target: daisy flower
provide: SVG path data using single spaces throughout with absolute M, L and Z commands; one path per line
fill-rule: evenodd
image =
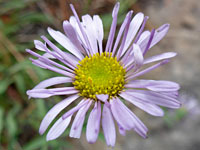
M 51 78 L 43 81 L 32 89 L 27 91 L 28 98 L 47 98 L 56 95 L 64 95 L 68 97 L 58 103 L 50 109 L 42 121 L 38 133 L 43 134 L 58 114 L 71 104 L 76 101 L 77 105 L 66 112 L 53 124 L 47 134 L 47 140 L 53 140 L 57 138 L 63 133 L 70 123 L 74 114 L 74 117 L 70 131 L 69 136 L 75 138 L 80 138 L 82 129 L 88 110 L 91 110 L 87 121 L 86 132 L 86 138 L 89 143 L 93 143 L 97 140 L 101 125 L 104 134 L 105 140 L 108 146 L 114 146 L 116 139 L 116 125 L 120 134 L 125 135 L 126 131 L 133 130 L 146 139 L 148 129 L 132 111 L 124 104 L 124 100 L 129 102 L 153 116 L 163 116 L 165 112 L 158 106 L 162 106 L 175 109 L 180 107 L 180 103 L 177 99 L 179 87 L 177 83 L 169 81 L 160 81 L 139 79 L 137 78 L 169 62 L 170 58 L 174 57 L 177 54 L 173 52 L 168 52 L 145 58 L 145 54 L 166 35 L 169 28 L 169 24 L 165 24 L 158 28 L 150 31 L 144 31 L 145 23 L 149 18 L 142 13 L 138 13 L 132 18 L 133 11 L 128 12 L 123 22 L 115 39 L 118 12 L 120 3 L 115 4 L 112 14 L 112 22 L 107 42 L 104 48 L 102 44 L 104 32 L 102 21 L 98 15 L 91 16 L 87 14 L 81 17 L 81 22 L 73 5 L 70 5 L 74 16 L 70 17 L 69 21 L 63 21 L 64 34 L 58 31 L 48 28 L 48 32 L 54 40 L 68 51 L 64 51 L 59 48 L 44 36 L 40 36 L 44 42 L 36 40 L 34 41 L 36 49 L 45 52 L 41 55 L 29 49 L 25 50 L 37 59 L 30 59 L 34 65 L 59 73 L 61 76 Z M 66 83 L 71 83 L 69 87 L 48 88 L 52 86 Z M 145 64 L 155 64 L 145 68 Z

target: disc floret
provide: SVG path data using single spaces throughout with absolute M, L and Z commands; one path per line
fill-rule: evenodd
M 125 81 L 125 75 L 126 71 L 117 59 L 116 57 L 112 57 L 112 53 L 107 53 L 105 52 L 101 54 L 97 53 L 92 56 L 88 57 L 86 56 L 79 64 L 75 70 L 75 76 L 73 84 L 76 89 L 80 92 L 79 94 L 84 97 L 89 98 L 96 100 L 96 95 L 99 94 L 108 94 L 110 99 L 113 96 L 117 96 L 124 87 Z

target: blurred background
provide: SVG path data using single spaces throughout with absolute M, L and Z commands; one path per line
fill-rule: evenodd
M 67 136 L 69 129 L 60 137 L 56 140 L 48 142 L 45 139 L 46 135 L 40 136 L 38 132 L 39 126 L 42 119 L 48 110 L 56 103 L 61 100 L 60 96 L 47 99 L 33 99 L 29 100 L 26 94 L 26 90 L 30 89 L 43 80 L 57 75 L 55 73 L 35 67 L 28 59 L 29 55 L 25 52 L 25 48 L 34 49 L 33 40 L 36 39 L 40 40 L 40 35 L 46 35 L 51 39 L 47 34 L 46 30 L 48 26 L 58 30 L 62 31 L 62 21 L 68 19 L 72 13 L 68 4 L 73 3 L 75 6 L 80 16 L 87 13 L 92 15 L 99 14 L 103 20 L 105 36 L 107 36 L 111 22 L 111 14 L 113 7 L 116 2 L 115 0 L 0 0 L 0 150 L 63 150 L 67 149 L 72 150 L 107 150 L 102 131 L 97 142 L 92 145 L 87 143 L 85 136 L 85 128 L 80 139 L 72 139 Z M 163 118 L 158 118 L 148 115 L 131 105 L 130 107 L 149 128 L 149 138 L 144 140 L 133 131 L 127 133 L 125 137 L 118 134 L 115 149 L 120 150 L 175 150 L 179 149 L 184 150 L 200 150 L 200 4 L 198 0 L 120 0 L 121 4 L 118 22 L 119 26 L 128 10 L 132 10 L 136 13 L 141 11 L 146 15 L 150 17 L 145 29 L 157 28 L 164 23 L 170 23 L 171 27 L 166 37 L 157 45 L 151 49 L 151 55 L 169 51 L 174 51 L 178 53 L 177 57 L 173 59 L 170 63 L 144 76 L 144 78 L 166 80 L 171 80 L 180 83 L 181 87 L 179 98 L 183 105 L 179 110 L 165 110 L 166 114 Z

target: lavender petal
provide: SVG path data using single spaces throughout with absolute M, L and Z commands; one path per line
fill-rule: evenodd
M 130 45 L 135 37 L 137 32 L 138 32 L 139 29 L 142 24 L 142 23 L 144 19 L 144 14 L 142 13 L 137 13 L 132 20 L 130 24 L 130 25 L 127 36 L 124 48 L 123 47 L 122 56 L 124 53 Z
M 46 140 L 48 141 L 53 140 L 59 137 L 65 130 L 68 126 L 71 120 L 71 116 L 70 116 L 64 120 L 63 120 L 61 116 L 50 129 L 47 135 Z
M 141 102 L 145 102 L 158 105 L 170 108 L 175 108 L 173 109 L 180 108 L 180 102 L 172 97 L 165 95 L 164 94 L 150 91 L 142 90 L 126 90 L 126 91 L 120 94 L 120 96 L 125 97 L 126 97 L 126 100 L 131 101 L 133 101 L 133 99 L 137 99 L 136 100 Z
M 131 75 L 130 76 L 125 79 L 127 80 L 132 80 L 137 77 L 149 72 L 161 66 L 162 65 L 163 65 L 169 62 L 169 60 L 167 59 L 163 61 L 161 61 L 161 62 L 156 64 L 141 71 L 135 74 Z
M 131 99 L 127 100 L 132 103 L 134 105 L 143 110 L 151 115 L 156 116 L 163 116 L 164 114 L 163 110 L 158 106 L 157 105 L 145 102 L 138 101 L 137 99 L 135 99 L 129 100 Z M 120 96 L 126 100 L 126 95 L 125 97 L 122 93 Z
M 63 24 L 63 28 L 65 33 L 71 42 L 72 44 L 73 42 L 73 45 L 77 48 L 78 52 L 80 50 L 84 55 L 86 53 L 82 46 L 81 45 L 80 40 L 79 42 L 78 36 L 75 29 L 74 28 L 68 21 L 64 21 Z
M 159 81 L 153 80 L 133 80 L 131 81 L 127 84 L 124 86 L 127 88 L 145 88 L 152 91 L 161 92 L 167 92 L 176 91 L 180 89 L 180 88 L 179 84 L 176 83 L 171 81 L 157 80 Z
M 41 134 L 43 134 L 46 130 L 55 117 L 65 108 L 69 105 L 79 97 L 78 95 L 72 95 L 58 103 L 49 110 L 43 119 L 40 125 L 39 132 Z
M 120 57 L 125 53 L 122 53 L 123 49 L 124 48 L 127 37 L 128 32 L 130 25 L 131 18 L 133 11 L 131 11 L 127 14 L 128 16 L 128 18 L 127 23 L 125 27 L 124 33 L 121 44 L 118 51 L 116 56 L 119 61 Z
M 79 104 L 71 109 L 62 116 L 63 120 L 70 116 L 77 111 L 83 107 L 88 104 L 89 100 L 90 99 L 85 100 L 84 98 L 80 103 L 79 101 Z
M 125 106 L 121 103 L 120 103 L 121 101 L 116 98 L 115 98 L 111 100 L 110 99 L 111 109 L 113 116 L 118 123 L 122 127 L 126 130 L 129 130 L 135 127 L 135 126 L 131 119 L 132 118 L 129 112 L 124 108 Z M 124 117 L 125 116 L 127 117 Z
M 104 104 L 102 115 L 102 126 L 104 134 L 105 139 L 107 144 L 107 146 L 111 146 L 114 147 L 116 139 L 116 133 L 115 126 L 111 111 L 110 111 L 109 107 L 108 107 L 105 105 Z
M 130 19 L 130 12 L 132 15 L 132 11 L 131 11 L 128 13 L 127 14 L 121 26 L 116 39 L 113 50 L 112 51 L 112 56 L 116 55 L 115 54 L 119 43 L 122 35 L 127 24 L 129 19 Z
M 86 130 L 86 137 L 88 142 L 91 143 L 95 143 L 98 137 L 100 127 L 101 111 L 101 105 L 100 101 L 96 102 L 95 101 L 95 105 L 89 116 L 87 125 Z
M 80 138 L 83 125 L 85 118 L 86 113 L 91 105 L 92 103 L 92 101 L 88 101 L 90 102 L 86 105 L 85 104 L 82 108 L 81 107 L 77 113 L 72 125 L 69 136 L 75 138 Z
M 98 53 L 97 40 L 96 35 L 96 31 L 95 26 L 93 20 L 91 16 L 87 14 L 87 15 L 82 16 L 82 23 L 85 30 L 85 32 L 87 36 L 92 49 L 91 50 L 93 54 Z
M 144 60 L 144 64 L 153 63 L 151 62 L 159 61 L 164 59 L 168 59 L 176 56 L 178 54 L 174 52 L 167 52 L 165 53 L 164 53 L 157 55 L 147 58 Z
M 96 32 L 96 37 L 98 42 L 99 48 L 99 53 L 101 54 L 103 52 L 103 48 L 102 45 L 104 33 L 103 29 L 103 25 L 102 21 L 98 15 L 94 15 L 93 18 L 94 25 Z
M 43 89 L 35 89 L 29 90 L 27 91 L 27 95 L 31 96 L 29 97 L 40 98 L 46 98 L 57 95 L 69 95 L 74 94 L 79 92 L 73 87 L 62 87 L 64 88 L 59 88 Z
M 50 78 L 45 80 L 41 82 L 32 89 L 44 89 L 50 86 L 51 86 L 63 83 L 72 82 L 72 79 L 68 77 L 52 77 L 54 78 Z
M 80 21 L 77 13 L 73 5 L 71 3 L 70 5 L 71 9 L 75 17 L 77 23 L 82 35 L 84 40 L 86 43 L 88 49 L 91 50 L 92 48 L 89 41 L 87 36 Z
M 112 14 L 113 19 L 110 30 L 106 46 L 105 52 L 107 52 L 111 51 L 112 46 L 113 42 L 116 29 L 117 23 L 117 17 L 119 9 L 120 4 L 121 3 L 117 2 L 114 7 Z
M 48 30 L 49 34 L 61 45 L 69 51 L 74 55 L 81 60 L 84 58 L 83 56 L 77 48 L 76 50 L 76 48 L 64 34 L 58 31 L 56 31 L 49 27 Z

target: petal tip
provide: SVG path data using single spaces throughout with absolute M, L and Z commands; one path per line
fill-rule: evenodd
M 48 32 L 49 31 L 54 30 L 50 27 L 47 27 Z
M 25 51 L 29 53 L 31 50 L 29 49 L 25 49 Z
M 43 131 L 40 127 L 39 132 L 39 134 L 42 135 L 44 134 L 44 129 Z
M 66 26 L 70 23 L 66 20 L 63 21 L 63 26 Z
M 46 140 L 46 141 L 50 141 L 55 139 L 47 135 Z
M 112 17 L 115 17 L 118 13 L 120 5 L 120 4 L 121 3 L 117 2 L 114 7 L 112 15 Z

